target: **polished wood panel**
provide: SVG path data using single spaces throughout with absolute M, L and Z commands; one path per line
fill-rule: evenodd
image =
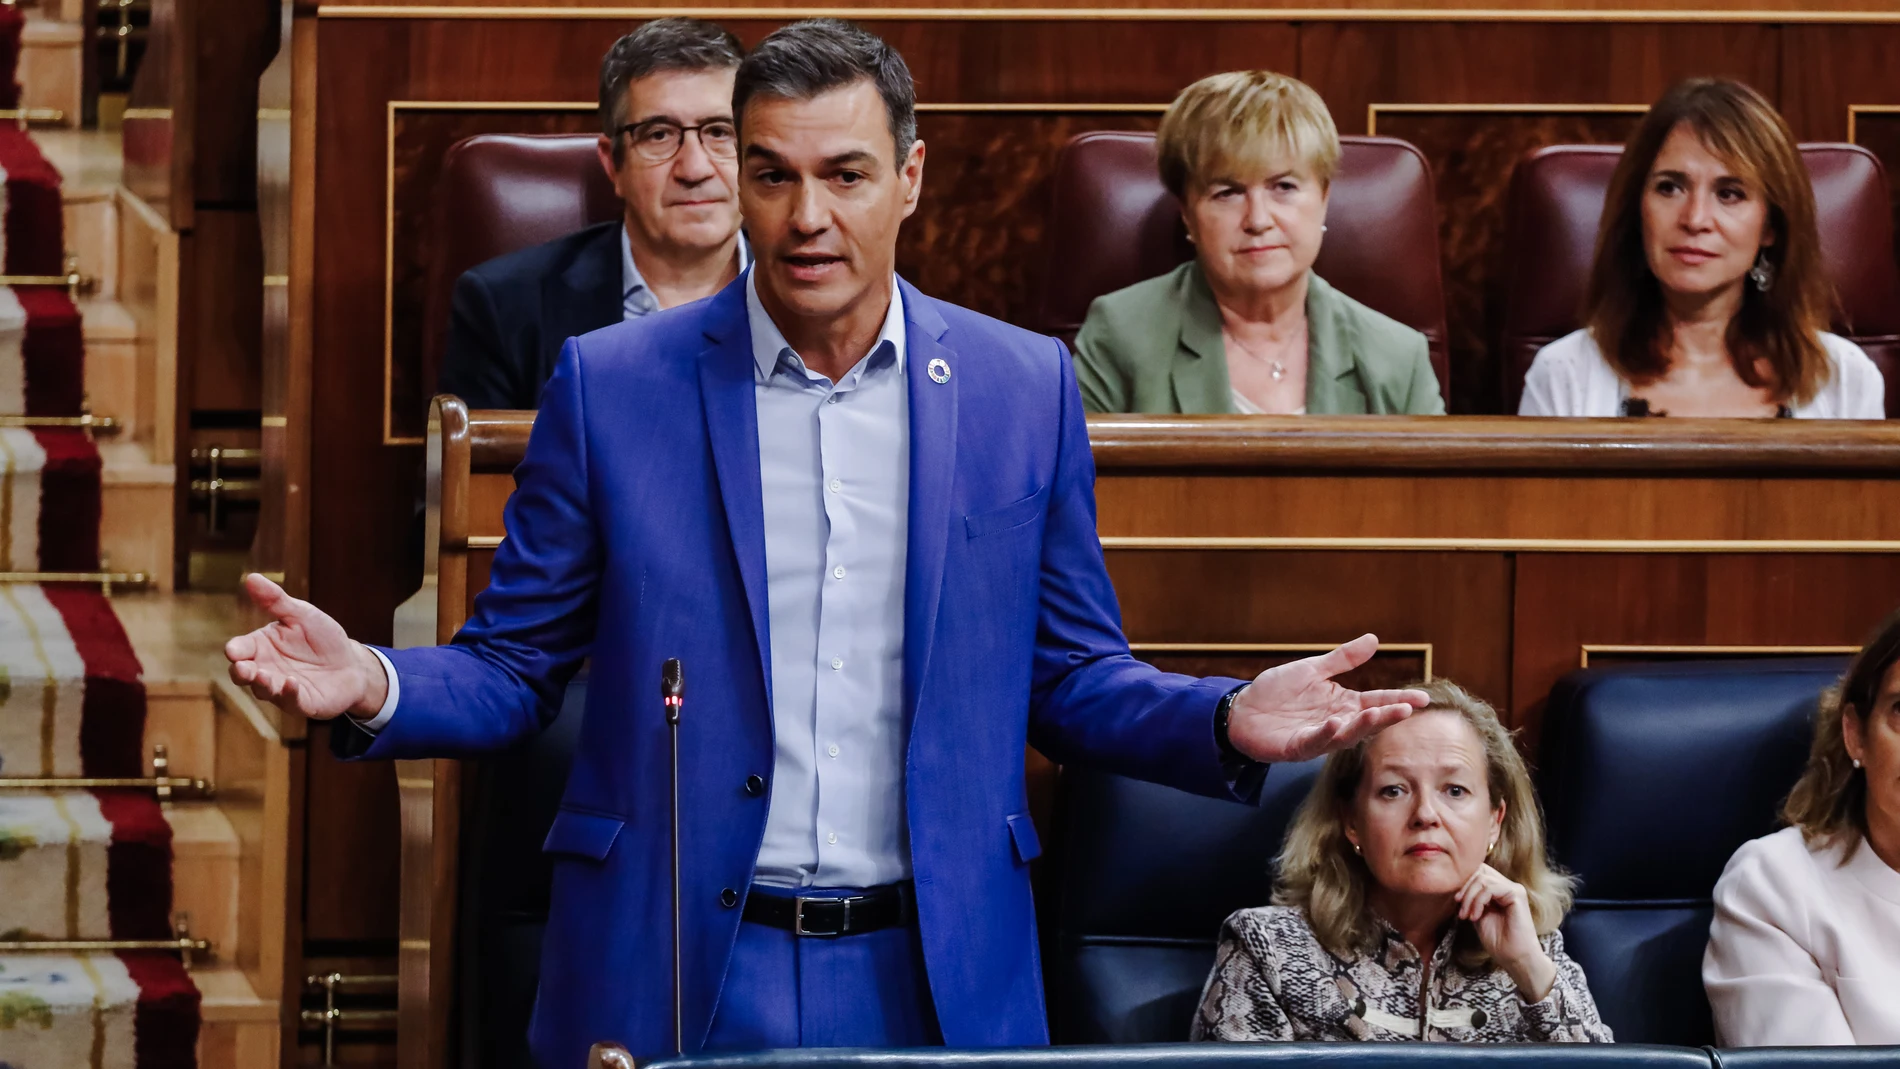
M 1511 705 L 1520 723 L 1535 726 L 1552 683 L 1580 665 L 1585 645 L 1702 646 L 1754 646 L 1765 656 L 1778 646 L 1794 654 L 1809 646 L 1856 646 L 1900 601 L 1900 555 L 1589 555 L 1519 555 Z

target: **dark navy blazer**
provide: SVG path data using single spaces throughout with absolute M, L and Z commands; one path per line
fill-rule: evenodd
M 449 329 L 436 391 L 458 396 L 472 409 L 534 409 L 566 339 L 618 323 L 623 317 L 623 254 L 620 241 L 622 223 L 616 219 L 484 262 L 460 275 L 453 288 Z
M 711 298 L 569 340 L 546 388 L 488 585 L 452 646 L 387 652 L 401 677 L 400 706 L 363 757 L 453 756 L 500 749 L 538 730 L 557 712 L 565 682 L 584 658 L 593 657 L 585 718 L 566 795 L 544 846 L 557 861 L 531 1045 L 548 1069 L 579 1067 L 590 1043 L 614 1039 L 644 1057 L 671 1049 L 668 744 L 657 684 L 663 659 L 683 658 L 687 685 L 681 740 L 686 1048 L 703 1045 L 726 971 L 766 819 L 766 799 L 743 786 L 773 769 L 763 523 L 752 358 L 742 278 Z M 949 1046 L 1033 1045 L 1048 1041 L 1028 865 L 1041 851 L 1025 792 L 1025 743 L 1059 762 L 1079 762 L 1205 794 L 1232 796 L 1211 725 L 1217 700 L 1239 681 L 1167 675 L 1130 656 L 1096 530 L 1092 454 L 1072 365 L 1062 344 L 927 297 L 904 283 L 912 429 L 903 694 L 909 729 L 905 799 L 923 952 L 942 1033 Z M 939 384 L 925 370 L 940 359 L 952 374 Z

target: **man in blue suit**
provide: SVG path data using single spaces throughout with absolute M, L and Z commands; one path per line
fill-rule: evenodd
M 845 23 L 818 19 L 777 30 L 744 61 L 737 78 L 742 204 L 758 253 L 753 270 L 713 298 L 569 340 L 546 391 L 486 590 L 453 646 L 392 652 L 354 644 L 330 618 L 254 575 L 249 589 L 276 621 L 227 645 L 234 680 L 308 717 L 355 717 L 346 748 L 372 758 L 470 754 L 501 748 L 543 727 L 582 658 L 593 657 L 587 714 L 567 791 L 544 848 L 558 859 L 531 1045 L 547 1069 L 579 1067 L 590 1044 L 611 1039 L 649 1056 L 672 1044 L 667 728 L 653 693 L 663 659 L 682 657 L 692 684 L 681 731 L 684 1025 L 687 1050 L 805 1045 L 1015 1045 L 1047 1042 L 1028 865 L 1041 851 L 1023 785 L 1025 748 L 1206 794 L 1249 799 L 1268 761 L 1303 759 L 1359 739 L 1426 703 L 1418 691 L 1352 693 L 1328 680 L 1371 656 L 1372 636 L 1244 682 L 1168 675 L 1131 658 L 1096 534 L 1091 453 L 1078 390 L 1062 345 L 924 296 L 894 276 L 896 233 L 918 201 L 924 160 L 906 65 L 882 40 Z

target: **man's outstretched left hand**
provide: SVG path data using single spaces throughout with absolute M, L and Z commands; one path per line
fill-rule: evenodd
M 1364 664 L 1378 648 L 1378 639 L 1368 633 L 1329 652 L 1271 668 L 1259 675 L 1235 700 L 1228 722 L 1228 740 L 1243 754 L 1258 761 L 1275 763 L 1298 762 L 1351 746 L 1429 704 L 1429 696 L 1419 690 L 1352 691 L 1332 679 Z

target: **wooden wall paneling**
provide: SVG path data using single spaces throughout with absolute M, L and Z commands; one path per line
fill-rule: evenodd
M 1579 667 L 1585 645 L 1784 647 L 1796 654 L 1814 646 L 1857 646 L 1874 626 L 1900 604 L 1900 557 L 1889 555 L 1608 555 L 1524 554 L 1518 555 L 1514 615 L 1517 622 L 1512 674 L 1512 705 L 1522 723 L 1535 724 L 1553 683 Z
M 1895 206 L 1896 219 L 1900 221 L 1900 85 L 1892 76 L 1896 57 L 1900 57 L 1900 26 L 1787 26 L 1781 31 L 1784 87 L 1781 108 L 1798 138 L 1811 141 L 1849 141 L 1870 149 L 1885 165 Z M 1900 257 L 1900 226 L 1896 226 L 1896 255 Z
M 1433 676 L 1455 681 L 1502 707 L 1508 702 L 1512 600 L 1510 556 L 1501 553 L 1407 552 L 1236 551 L 1182 550 L 1110 550 L 1107 555 L 1128 638 L 1134 644 L 1312 643 L 1327 647 L 1371 631 L 1390 644 L 1430 644 Z M 1256 672 L 1274 663 L 1304 655 L 1278 656 L 1182 651 L 1140 655 L 1176 671 Z M 1424 675 L 1424 657 L 1416 650 L 1387 652 L 1361 672 L 1366 681 L 1388 686 Z
M 190 380 L 189 405 L 193 411 L 259 410 L 261 406 L 263 252 L 256 208 L 198 205 L 196 223 L 188 239 L 192 253 L 188 339 L 181 346 L 188 359 Z
M 1298 74 L 1325 98 L 1342 133 L 1368 133 L 1369 113 L 1378 105 L 1445 105 L 1442 114 L 1379 118 L 1377 133 L 1417 140 L 1432 164 L 1437 187 L 1453 366 L 1452 409 L 1459 412 L 1496 412 L 1501 404 L 1494 350 L 1498 305 L 1503 202 L 1514 162 L 1524 151 L 1573 138 L 1621 140 L 1634 126 L 1629 118 L 1576 112 L 1579 105 L 1648 105 L 1676 80 L 1698 74 L 1739 77 L 1775 99 L 1779 91 L 1777 28 L 1765 24 L 1442 22 L 1411 23 L 1314 21 L 1301 24 Z M 1513 117 L 1459 115 L 1459 105 L 1523 107 Z M 1537 105 L 1568 106 L 1540 112 Z
M 195 50 L 197 101 L 193 187 L 195 201 L 231 207 L 256 203 L 258 80 L 278 48 L 280 5 L 256 0 L 193 0 L 197 8 Z

